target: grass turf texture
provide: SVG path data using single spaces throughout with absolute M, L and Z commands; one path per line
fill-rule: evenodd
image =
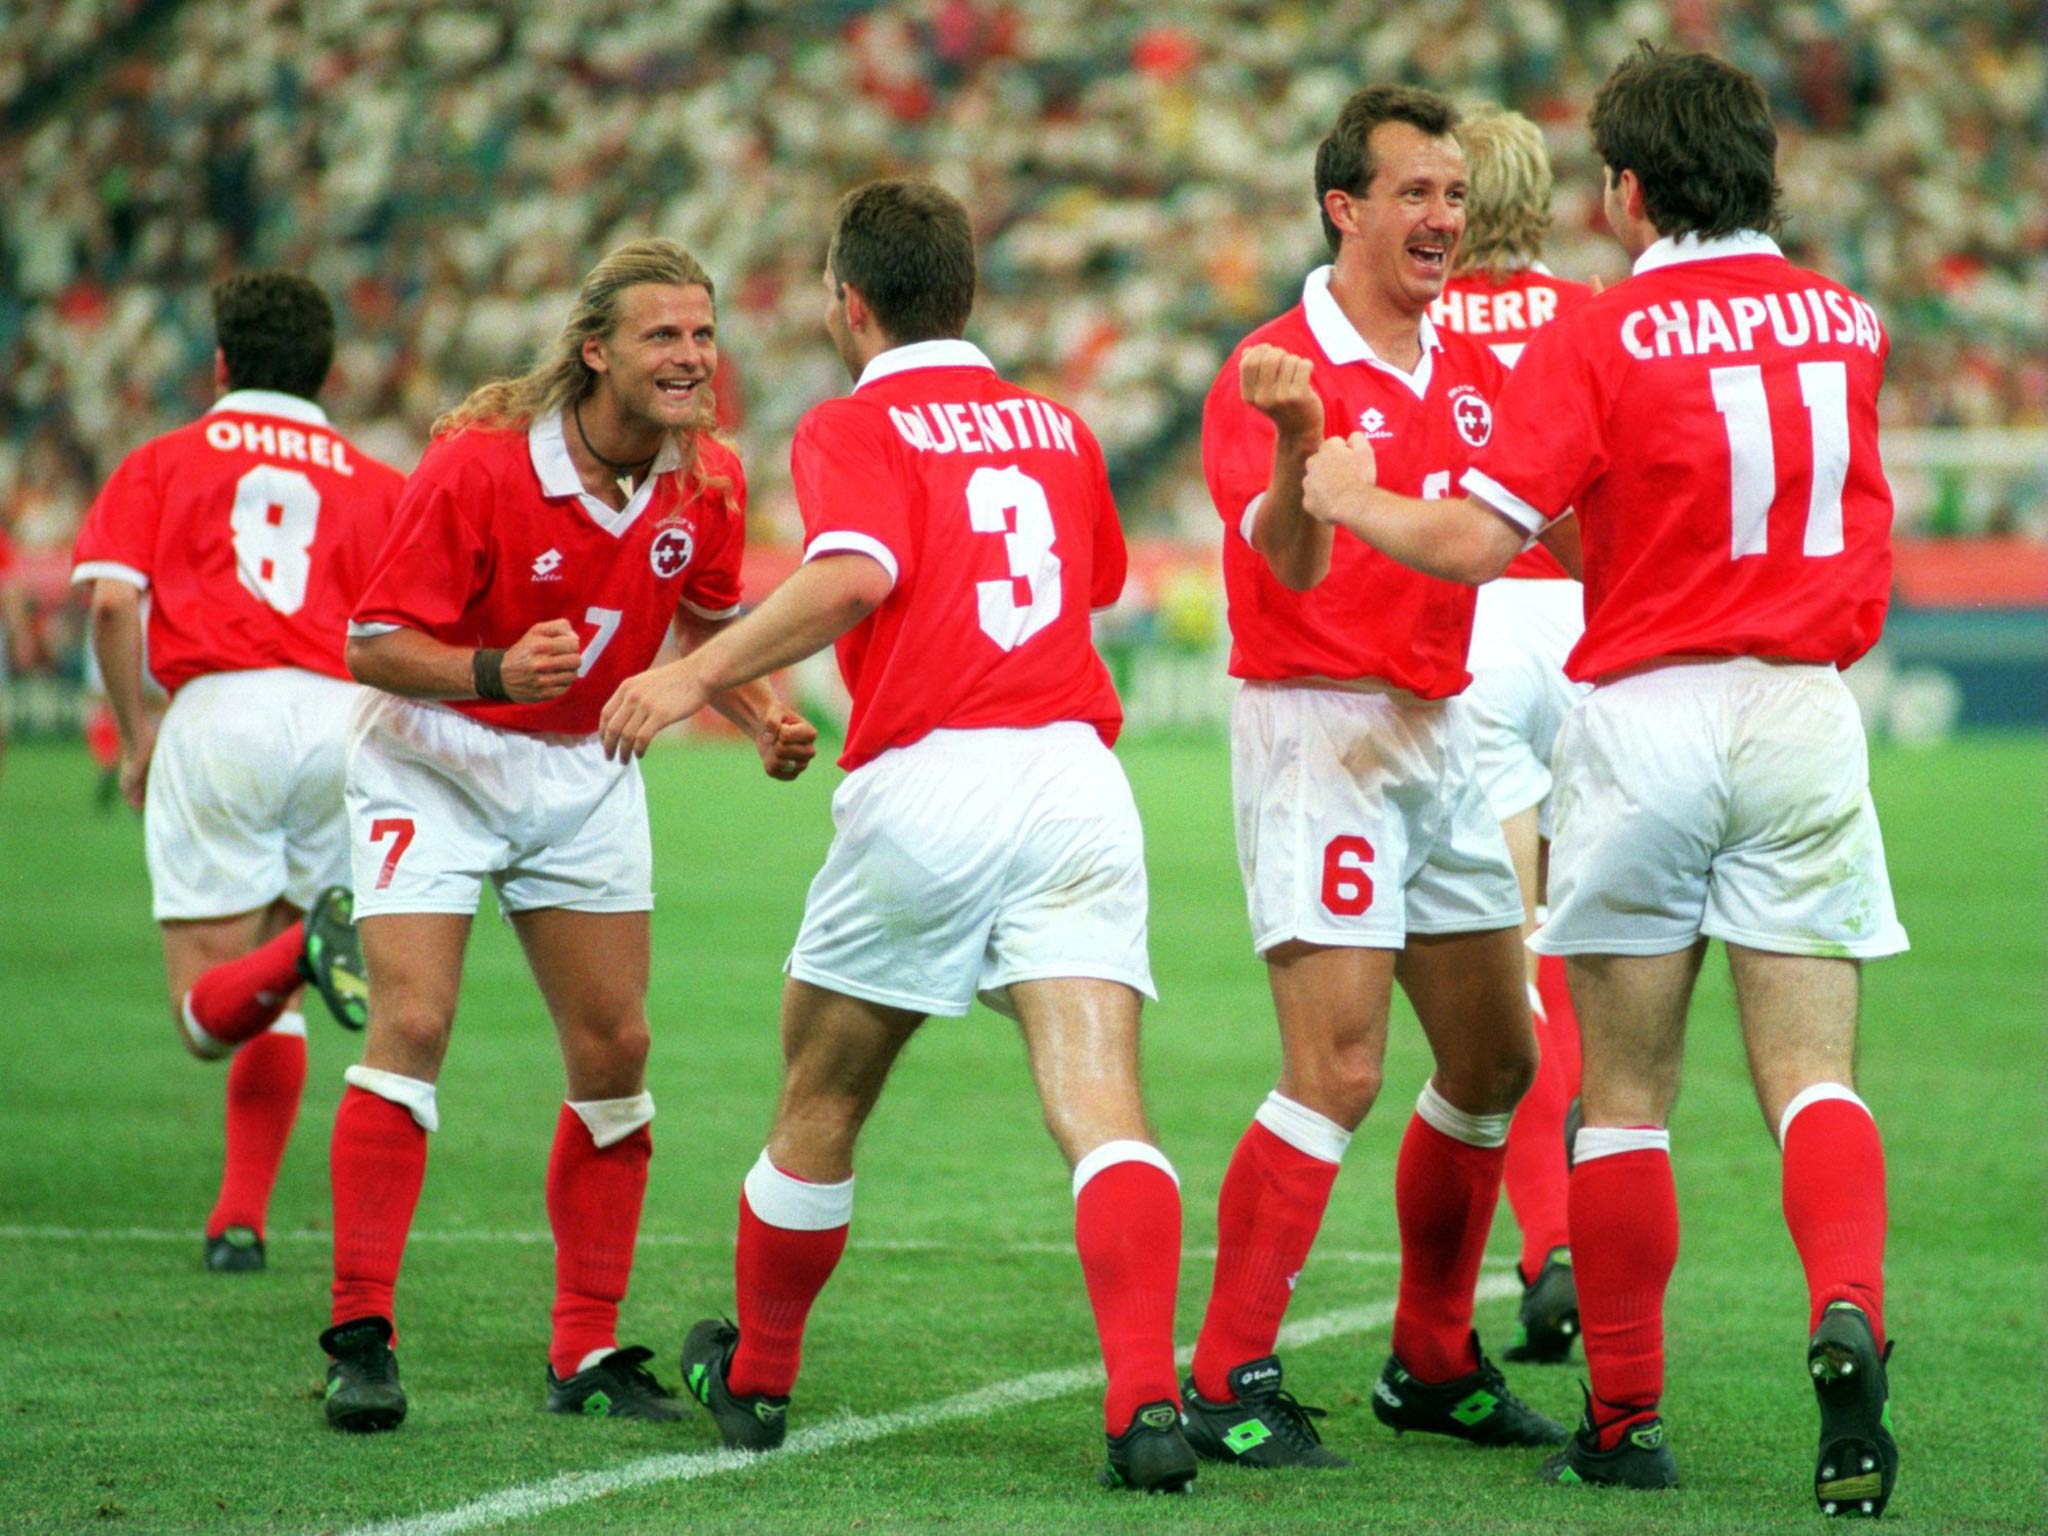
M 551 1260 L 540 1191 L 561 1082 L 551 1031 L 507 929 L 479 921 L 399 1305 L 411 1419 L 397 1435 L 352 1440 L 327 1431 L 318 1409 L 328 1261 L 325 1147 L 351 1041 L 313 1006 L 309 1093 L 273 1208 L 267 1275 L 202 1274 L 199 1237 L 217 1173 L 221 1068 L 186 1060 L 170 1034 L 135 817 L 92 814 L 83 755 L 43 747 L 12 752 L 0 777 L 0 1275 L 0 1530 L 332 1530 L 444 1510 L 506 1488 L 714 1445 L 707 1418 L 668 1428 L 555 1419 L 540 1412 Z M 1204 1470 L 1190 1502 L 1120 1500 L 1092 1484 L 1102 1454 L 1096 1390 L 682 1482 L 657 1482 L 489 1527 L 510 1530 L 1037 1528 L 1760 1531 L 1808 1520 L 1815 1416 L 1803 1375 L 1804 1285 L 1777 1211 L 1777 1155 L 1748 1094 L 1722 960 L 1703 974 L 1674 1139 L 1686 1241 L 1669 1302 L 1670 1422 L 1687 1487 L 1639 1499 L 1534 1485 L 1535 1454 L 1486 1452 L 1381 1430 L 1366 1401 L 1387 1344 L 1384 1326 L 1290 1352 L 1289 1386 L 1333 1410 L 1325 1439 L 1359 1465 L 1313 1478 Z M 2042 740 L 2008 737 L 1876 757 L 1873 774 L 1913 954 L 1871 971 L 1862 1084 L 1884 1127 L 1891 1161 L 1893 1384 L 1904 1471 L 1891 1515 L 1923 1530 L 2033 1530 L 2043 1507 L 2043 965 Z M 865 1139 L 853 1247 L 815 1312 L 792 1428 L 893 1411 L 1095 1358 L 1063 1169 L 1040 1128 L 1015 1032 L 980 1013 L 931 1025 L 908 1053 Z M 649 762 L 660 874 L 652 1000 L 657 1153 L 623 1341 L 657 1345 L 666 1381 L 687 1323 L 729 1305 L 736 1186 L 763 1138 L 776 1080 L 778 968 L 826 837 L 834 769 L 779 787 L 741 749 L 689 747 Z M 1270 1085 L 1277 1054 L 1263 977 L 1247 951 L 1220 743 L 1183 741 L 1126 750 L 1151 845 L 1154 963 L 1167 999 L 1148 1014 L 1147 1083 L 1159 1133 L 1184 1176 L 1189 1247 L 1212 1242 L 1217 1184 L 1247 1116 Z M 1291 1315 L 1298 1319 L 1392 1300 L 1391 1162 L 1427 1061 L 1417 1030 L 1398 1014 L 1381 1106 L 1360 1133 Z M 1514 1370 L 1517 1390 L 1562 1419 L 1576 1414 L 1578 1366 Z M 1208 1285 L 1206 1257 L 1184 1267 L 1178 1336 L 1192 1339 Z M 1496 1298 L 1478 1319 L 1495 1354 L 1509 1341 L 1514 1303 Z M 1512 1263 L 1512 1225 L 1503 1207 L 1490 1264 Z

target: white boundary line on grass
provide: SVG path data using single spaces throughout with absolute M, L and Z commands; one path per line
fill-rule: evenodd
M 0 1241 L 121 1242 L 186 1244 L 199 1242 L 194 1230 L 133 1227 L 91 1228 L 0 1224 Z M 854 1239 L 848 1245 L 856 1251 L 895 1252 L 968 1252 L 1018 1255 L 1073 1254 L 1072 1240 L 987 1242 L 932 1239 Z M 446 1230 L 410 1232 L 408 1243 L 458 1244 L 553 1245 L 552 1233 L 542 1230 Z M 637 1238 L 639 1248 L 731 1248 L 733 1239 L 729 1233 L 713 1237 L 642 1231 Z M 1323 1262 L 1398 1265 L 1398 1251 L 1326 1250 L 1318 1248 L 1313 1256 Z M 314 1231 L 279 1231 L 268 1234 L 268 1243 L 329 1243 L 330 1233 Z M 1183 1262 L 1213 1260 L 1216 1250 L 1212 1246 L 1184 1248 Z
M 1069 1395 L 1101 1383 L 1104 1374 L 1098 1363 L 1025 1376 L 906 1409 L 868 1416 L 846 1415 L 791 1433 L 781 1450 L 762 1456 L 722 1449 L 647 1457 L 598 1471 L 573 1472 L 487 1494 L 444 1511 L 391 1519 L 349 1529 L 342 1536 L 448 1536 L 504 1524 L 646 1486 L 697 1480 L 744 1468 L 763 1469 L 784 1458 L 811 1456 L 949 1422 L 980 1417 Z M 1386 1302 L 1327 1313 L 1284 1326 L 1280 1346 L 1299 1349 L 1328 1339 L 1375 1330 L 1391 1321 L 1393 1304 Z M 1481 1278 L 1476 1298 L 1490 1300 L 1519 1293 L 1519 1281 L 1506 1274 Z M 1176 1361 L 1184 1366 L 1192 1357 L 1192 1346 L 1177 1351 Z

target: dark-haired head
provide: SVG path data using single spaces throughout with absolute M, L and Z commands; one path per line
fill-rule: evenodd
M 336 329 L 333 309 L 323 292 L 303 275 L 286 271 L 266 271 L 232 275 L 213 286 L 211 297 L 216 336 L 230 389 L 272 390 L 312 399 L 318 395 L 332 364 Z
M 1341 237 L 1324 204 L 1327 193 L 1334 189 L 1363 197 L 1378 171 L 1371 149 L 1372 131 L 1385 122 L 1403 122 L 1436 139 L 1450 135 L 1458 124 L 1457 108 L 1448 98 L 1422 88 L 1381 83 L 1360 89 L 1347 100 L 1331 130 L 1318 147 L 1315 165 L 1315 190 L 1318 211 L 1330 252 L 1337 253 Z
M 856 288 L 881 329 L 893 344 L 962 337 L 972 308 L 976 283 L 976 259 L 971 225 L 965 206 L 950 193 L 927 179 L 906 178 L 870 182 L 849 192 L 837 206 L 826 268 L 836 286 Z
M 1663 50 L 1644 43 L 1615 69 L 1597 93 L 1588 121 L 1595 147 L 1613 179 L 1631 170 L 1642 188 L 1644 211 L 1660 235 L 1714 237 L 1746 230 L 1774 231 L 1781 219 L 1775 165 L 1777 138 L 1765 92 L 1753 77 L 1710 53 Z

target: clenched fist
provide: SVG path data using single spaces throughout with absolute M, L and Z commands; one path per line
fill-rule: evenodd
M 1316 521 L 1329 524 L 1341 522 L 1344 505 L 1376 484 L 1376 460 L 1370 440 L 1360 431 L 1347 440 L 1327 437 L 1308 461 L 1304 476 L 1303 510 Z
M 1310 441 L 1320 437 L 1324 429 L 1324 407 L 1311 382 L 1311 362 L 1274 345 L 1262 344 L 1247 349 L 1240 357 L 1240 394 L 1245 403 L 1269 417 L 1282 437 Z
M 581 645 L 573 625 L 565 619 L 551 619 L 532 626 L 504 655 L 500 674 L 506 692 L 514 703 L 544 703 L 564 695 L 575 681 L 581 664 Z
M 817 728 L 792 709 L 778 705 L 759 725 L 755 734 L 757 748 L 768 776 L 788 782 L 798 777 L 816 756 Z

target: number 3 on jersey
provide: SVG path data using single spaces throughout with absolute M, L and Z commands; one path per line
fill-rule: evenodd
M 1044 486 L 1018 467 L 983 467 L 976 469 L 965 488 L 970 527 L 977 532 L 1004 536 L 1010 577 L 977 583 L 979 625 L 1004 652 L 1012 651 L 1051 624 L 1061 611 L 1061 560 L 1054 551 L 1055 529 Z
M 311 568 L 310 549 L 316 534 L 321 497 L 318 490 L 303 472 L 271 465 L 258 465 L 237 481 L 230 521 L 238 574 L 246 590 L 281 614 L 292 615 L 304 605 Z

